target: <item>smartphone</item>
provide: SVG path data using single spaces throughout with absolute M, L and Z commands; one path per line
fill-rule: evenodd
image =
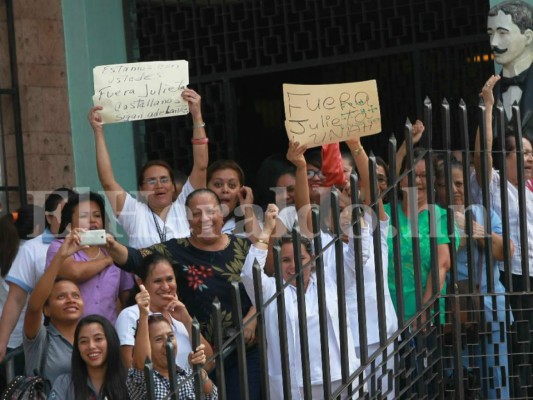
M 88 246 L 95 245 L 106 245 L 106 232 L 103 228 L 99 230 L 90 230 L 80 233 L 80 239 L 81 237 L 80 245 L 90 245 Z

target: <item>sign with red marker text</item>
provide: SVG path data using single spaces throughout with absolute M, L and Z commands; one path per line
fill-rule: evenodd
M 289 139 L 311 147 L 315 147 L 330 143 L 341 142 L 353 137 L 358 137 L 376 134 L 381 132 L 381 120 L 376 80 L 370 81 L 323 85 L 305 85 L 283 84 L 283 88 L 285 115 L 285 126 Z
M 188 67 L 188 62 L 183 60 L 171 61 L 144 62 L 98 66 L 93 69 L 94 83 L 94 89 L 93 102 L 95 106 L 102 106 L 103 109 L 100 114 L 104 123 L 112 123 L 184 115 L 189 112 L 188 103 L 182 99 L 181 94 L 189 82 Z

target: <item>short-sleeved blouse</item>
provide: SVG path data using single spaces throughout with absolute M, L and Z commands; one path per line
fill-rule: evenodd
M 417 311 L 415 291 L 415 275 L 413 255 L 412 234 L 409 219 L 404 213 L 400 203 L 397 208 L 399 225 L 397 228 L 399 237 L 400 245 L 404 300 L 405 310 L 405 319 L 412 317 Z M 424 210 L 418 213 L 418 227 L 420 258 L 420 263 L 422 286 L 422 297 L 425 290 L 426 285 L 431 269 L 430 222 L 428 210 Z M 395 263 L 392 240 L 394 227 L 390 226 L 389 234 L 387 239 L 389 255 L 388 278 L 390 293 L 395 307 L 398 312 L 397 305 L 395 271 Z M 449 235 L 447 225 L 447 211 L 439 206 L 435 205 L 435 218 L 437 231 L 435 236 L 438 245 L 450 243 Z M 384 206 L 386 212 L 390 218 L 391 213 L 390 204 Z M 444 301 L 441 301 L 440 307 L 442 316 L 444 316 Z M 456 241 L 456 246 L 459 245 L 458 231 L 455 231 Z M 441 293 L 445 293 L 446 289 L 445 283 Z
M 228 235 L 229 243 L 225 248 L 219 251 L 208 251 L 199 249 L 190 244 L 189 238 L 179 239 L 174 239 L 139 250 L 128 247 L 128 261 L 122 268 L 128 271 L 134 270 L 142 264 L 142 258 L 153 253 L 163 254 L 172 260 L 178 284 L 178 296 L 185 305 L 191 315 L 197 319 L 201 326 L 202 333 L 207 340 L 212 343 L 213 335 L 213 327 L 211 313 L 213 300 L 217 298 L 220 302 L 222 315 L 222 324 L 226 334 L 230 334 L 228 328 L 233 328 L 232 317 L 232 282 L 239 282 L 241 305 L 243 316 L 247 313 L 252 305 L 241 282 L 240 274 L 251 243 L 246 239 Z

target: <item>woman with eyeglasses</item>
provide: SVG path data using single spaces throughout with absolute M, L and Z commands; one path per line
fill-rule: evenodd
M 184 304 L 178 300 L 177 291 L 177 283 L 170 259 L 163 254 L 155 253 L 144 258 L 141 267 L 135 270 L 136 279 L 139 286 L 143 284 L 151 297 L 150 308 L 150 313 L 161 313 L 170 321 L 180 351 L 176 352 L 176 363 L 183 367 L 189 367 L 188 355 L 192 348 L 191 344 L 192 332 L 192 319 Z M 131 366 L 133 356 L 134 336 L 137 321 L 139 317 L 139 309 L 136 304 L 122 310 L 118 317 L 115 325 L 120 341 L 122 356 L 127 367 Z M 213 353 L 210 345 L 202 336 L 201 340 L 205 347 L 205 353 L 209 358 Z
M 48 397 L 49 400 L 129 400 L 126 384 L 127 371 L 120 356 L 119 341 L 113 325 L 105 318 L 98 315 L 90 315 L 83 318 L 78 322 L 74 336 L 71 367 L 71 372 L 60 376 L 56 380 Z
M 123 246 L 108 235 L 108 249 L 115 262 L 127 271 L 134 271 L 141 266 L 145 257 L 157 253 L 166 255 L 172 261 L 178 283 L 178 292 L 181 300 L 191 315 L 199 321 L 203 335 L 212 345 L 214 340 L 214 323 L 211 312 L 213 301 L 217 298 L 221 305 L 223 335 L 227 340 L 240 330 L 241 325 L 235 326 L 233 322 L 232 300 L 233 282 L 240 282 L 240 273 L 251 243 L 246 239 L 229 234 L 222 233 L 223 217 L 221 204 L 217 195 L 209 189 L 199 189 L 188 195 L 185 205 L 190 212 L 191 237 L 171 240 L 139 250 Z M 242 285 L 238 285 L 243 318 L 248 378 L 249 398 L 254 399 L 260 398 L 260 379 L 259 352 L 255 339 L 255 318 L 249 320 L 256 312 Z M 239 373 L 237 351 L 233 351 L 224 359 L 225 377 L 228 399 L 240 399 Z
M 129 245 L 136 248 L 142 248 L 174 238 L 180 238 L 189 236 L 189 229 L 184 202 L 188 194 L 194 190 L 206 186 L 206 171 L 208 163 L 208 141 L 204 127 L 201 110 L 201 98 L 193 89 L 184 89 L 181 96 L 188 103 L 193 123 L 193 133 L 191 141 L 193 146 L 193 169 L 178 198 L 174 201 L 174 194 L 176 190 L 172 168 L 164 160 L 152 160 L 143 166 L 138 176 L 138 188 L 144 201 L 139 201 L 126 192 L 115 179 L 108 150 L 106 145 L 101 117 L 98 112 L 104 108 L 98 106 L 91 108 L 88 118 L 94 132 L 96 147 L 96 159 L 99 178 L 114 213 L 129 238 Z
M 142 284 L 136 298 L 137 306 L 139 310 L 139 318 L 135 336 L 135 343 L 133 355 L 133 366 L 129 371 L 126 383 L 131 400 L 143 400 L 148 399 L 146 381 L 144 371 L 145 363 L 147 358 L 152 361 L 154 390 L 152 399 L 161 400 L 169 398 L 170 392 L 170 380 L 169 366 L 167 361 L 166 346 L 168 339 L 172 343 L 174 351 L 181 351 L 176 341 L 173 330 L 167 318 L 163 315 L 158 313 L 154 314 L 150 311 L 151 296 Z M 194 388 L 193 371 L 189 368 L 183 368 L 176 364 L 176 384 L 178 388 L 177 399 L 196 399 Z M 205 370 L 201 369 L 201 373 L 202 390 L 206 400 L 214 400 L 218 399 L 217 389 Z M 193 352 L 189 354 L 190 365 L 203 365 L 206 360 L 203 343 Z
M 432 187 L 433 183 L 427 181 L 426 174 L 425 149 L 415 148 L 413 156 L 415 163 L 412 167 L 415 174 L 414 187 L 409 187 L 408 174 L 400 182 L 400 199 L 397 209 L 399 226 L 392 227 L 388 239 L 388 281 L 392 299 L 397 310 L 398 290 L 403 291 L 404 311 L 404 317 L 406 321 L 420 311 L 417 307 L 414 260 L 411 225 L 411 221 L 415 216 L 411 214 L 413 207 L 418 219 L 417 234 L 419 242 L 421 281 L 422 282 L 421 303 L 423 307 L 437 291 L 445 294 L 446 277 L 451 265 L 449 245 L 450 241 L 447 223 L 447 211 L 437 205 L 431 209 L 427 201 L 427 186 Z M 400 288 L 396 287 L 396 273 L 395 260 L 393 252 L 393 227 L 397 233 L 400 243 L 403 286 Z M 431 265 L 431 260 L 430 231 L 430 209 L 435 211 L 437 251 L 437 265 Z M 439 288 L 433 288 L 431 272 L 432 267 L 436 269 L 438 276 Z M 408 169 L 407 158 L 403 158 L 400 174 L 402 174 Z M 391 217 L 391 204 L 385 204 L 385 212 Z M 445 313 L 444 301 L 440 301 L 442 321 Z M 457 247 L 460 241 L 456 240 Z
M 505 288 L 499 280 L 499 274 L 498 261 L 502 261 L 504 257 L 503 250 L 502 221 L 493 208 L 489 209 L 492 231 L 488 236 L 484 229 L 485 209 L 479 204 L 471 204 L 468 208 L 472 213 L 472 234 L 474 239 L 472 253 L 473 265 L 469 265 L 465 212 L 465 200 L 463 166 L 459 161 L 452 160 L 450 167 L 452 180 L 452 206 L 454 210 L 455 221 L 461 235 L 460 245 L 457 254 L 457 281 L 463 283 L 469 279 L 472 270 L 472 279 L 478 293 L 485 294 L 502 294 L 498 296 L 489 295 L 481 297 L 482 307 L 485 311 L 484 320 L 491 329 L 479 328 L 476 324 L 477 334 L 482 333 L 484 340 L 476 344 L 472 343 L 465 347 L 463 351 L 463 365 L 467 368 L 474 366 L 483 371 L 483 363 L 493 372 L 487 374 L 481 373 L 481 386 L 485 388 L 489 399 L 504 398 L 509 398 L 509 385 L 507 379 L 509 372 L 507 358 L 507 342 L 504 333 L 506 324 Z M 488 287 L 487 265 L 484 251 L 485 241 L 490 238 L 493 259 L 491 275 L 492 287 Z M 444 206 L 448 206 L 446 195 L 441 201 Z M 514 244 L 510 241 L 511 256 L 514 252 Z M 501 354 L 497 363 L 494 355 Z M 490 378 L 494 384 L 489 383 Z M 495 390 L 499 387 L 499 393 Z

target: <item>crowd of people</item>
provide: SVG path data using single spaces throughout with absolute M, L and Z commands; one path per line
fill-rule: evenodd
M 268 373 L 270 398 L 322 398 L 335 391 L 349 399 L 350 388 L 344 388 L 345 378 L 361 367 L 365 387 L 376 386 L 381 398 L 393 399 L 402 394 L 398 341 L 408 342 L 426 334 L 429 327 L 443 329 L 452 322 L 445 294 L 455 292 L 458 282 L 467 280 L 483 307 L 478 341 L 462 347 L 464 368 L 476 367 L 480 371 L 481 389 L 487 398 L 509 398 L 512 364 L 533 366 L 533 341 L 529 341 L 519 362 L 509 356 L 508 334 L 513 324 L 533 321 L 533 295 L 524 292 L 533 285 L 533 147 L 527 136 L 519 142 L 511 124 L 506 126 L 505 145 L 492 160 L 495 88 L 500 88 L 500 76 L 490 76 L 481 90 L 486 119 L 477 132 L 472 166 L 461 163 L 471 155 L 460 151 L 452 157 L 404 144 L 398 150 L 391 169 L 399 173 L 389 177 L 389 164 L 378 156 L 374 169 L 360 139 L 353 136 L 340 145 L 311 149 L 295 141 L 289 141 L 286 154 L 268 156 L 257 171 L 254 188 L 247 186 L 243 170 L 235 160 L 209 160 L 209 147 L 199 94 L 187 87 L 180 96 L 188 103 L 192 124 L 193 167 L 189 176 L 177 172 L 164 160 L 149 160 L 138 173 L 138 197 L 127 192 L 115 179 L 98 106 L 91 108 L 87 117 L 95 139 L 97 172 L 110 210 L 101 194 L 59 188 L 48 194 L 43 208 L 28 205 L 0 219 L 0 362 L 11 359 L 18 374 L 41 375 L 50 385 L 49 399 L 145 399 L 149 389 L 161 400 L 177 385 L 179 399 L 193 399 L 198 389 L 209 399 L 218 399 L 218 387 L 223 385 L 228 399 L 239 399 L 245 387 L 250 399 L 261 399 L 261 376 Z M 505 45 L 500 25 L 515 23 L 509 14 L 498 9 L 488 16 L 492 47 Z M 215 337 L 221 328 L 225 343 L 241 335 L 246 352 L 215 347 Z M 105 244 L 83 244 L 86 233 L 95 230 L 106 230 Z M 423 121 L 415 121 L 408 140 L 416 146 L 425 132 Z M 258 336 L 257 300 L 259 293 L 267 307 L 262 312 L 265 330 Z M 110 217 L 122 227 L 128 238 L 120 240 L 107 228 Z M 215 354 L 224 350 L 224 377 L 217 376 Z M 143 371 L 148 358 L 153 368 L 152 387 L 148 389 Z M 220 304 L 221 326 L 213 319 L 212 303 Z M 237 282 L 241 309 L 235 310 L 232 296 Z M 313 210 L 320 209 L 318 232 L 313 231 Z M 332 190 L 338 195 L 339 214 L 330 205 Z M 200 340 L 193 338 L 194 319 L 200 324 Z M 268 371 L 262 371 L 261 349 L 267 354 Z M 260 269 L 261 287 L 254 285 L 254 268 Z M 240 370 L 244 358 L 248 382 L 242 382 Z M 522 33 L 530 49 L 533 35 Z M 411 374 L 420 374 L 420 364 L 409 369 Z M 166 354 L 170 342 L 175 354 Z

